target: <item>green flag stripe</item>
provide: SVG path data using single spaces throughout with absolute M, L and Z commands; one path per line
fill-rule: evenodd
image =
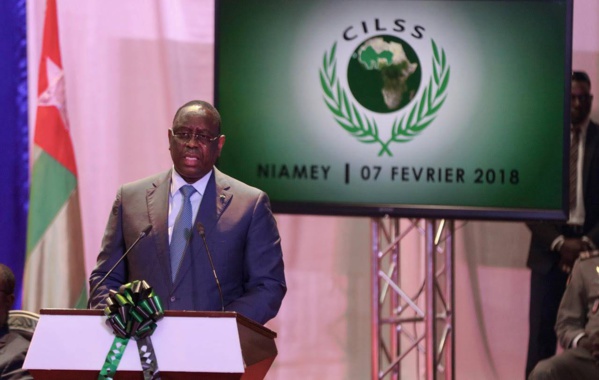
M 70 195 L 77 186 L 77 179 L 73 174 L 53 158 L 43 150 L 34 164 L 31 177 L 31 186 L 29 210 L 27 245 L 27 258 L 59 211 L 64 205 Z

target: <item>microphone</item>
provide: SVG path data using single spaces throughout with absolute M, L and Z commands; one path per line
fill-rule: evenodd
M 224 302 L 223 295 L 220 283 L 216 273 L 211 254 L 208 247 L 206 240 L 205 234 L 205 230 L 203 224 L 198 222 L 197 224 L 197 228 L 199 233 L 202 238 L 205 247 L 209 260 L 214 277 L 219 293 L 221 304 L 221 311 L 225 312 L 224 307 Z
M 133 243 L 125 252 L 108 272 L 104 276 L 94 287 L 90 292 L 89 298 L 87 304 L 87 308 L 90 309 L 91 297 L 99 287 L 115 269 L 129 253 L 137 244 L 140 240 L 147 236 L 152 229 L 152 225 L 148 225 L 140 234 L 138 237 Z

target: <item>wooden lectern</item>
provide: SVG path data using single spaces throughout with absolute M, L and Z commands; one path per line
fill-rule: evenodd
M 234 312 L 204 312 L 166 311 L 164 318 L 157 323 L 157 328 L 151 338 L 156 354 L 162 380 L 208 379 L 220 380 L 239 379 L 248 380 L 263 379 L 277 354 L 275 342 L 276 333 Z M 31 342 L 24 366 L 36 379 L 73 380 L 97 379 L 114 338 L 112 331 L 105 323 L 105 318 L 100 310 L 81 310 L 41 309 L 40 318 Z M 113 379 L 144 379 L 135 340 L 131 338 Z

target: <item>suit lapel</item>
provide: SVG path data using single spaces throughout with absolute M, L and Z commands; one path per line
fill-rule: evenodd
M 587 191 L 587 185 L 590 173 L 591 163 L 593 160 L 593 156 L 597 153 L 599 142 L 599 126 L 592 122 L 590 122 L 587 131 L 586 139 L 585 144 L 585 151 L 583 165 L 583 188 L 584 190 L 583 197 L 586 198 Z
M 171 284 L 170 263 L 170 252 L 168 240 L 168 211 L 170 184 L 171 169 L 162 176 L 158 178 L 146 192 L 147 206 L 150 220 L 154 230 L 154 238 L 159 259 L 165 279 L 165 283 Z
M 203 224 L 207 235 L 215 226 L 221 216 L 228 206 L 232 198 L 232 196 L 229 183 L 226 177 L 218 169 L 214 168 L 213 173 L 208 184 L 202 200 L 196 221 Z

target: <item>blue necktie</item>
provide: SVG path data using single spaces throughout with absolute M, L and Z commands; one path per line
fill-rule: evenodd
M 183 203 L 180 212 L 175 221 L 172 233 L 170 248 L 171 272 L 172 282 L 174 283 L 187 243 L 191 234 L 192 222 L 192 207 L 190 199 L 193 193 L 196 191 L 194 187 L 190 185 L 184 185 L 180 190 L 183 195 Z

